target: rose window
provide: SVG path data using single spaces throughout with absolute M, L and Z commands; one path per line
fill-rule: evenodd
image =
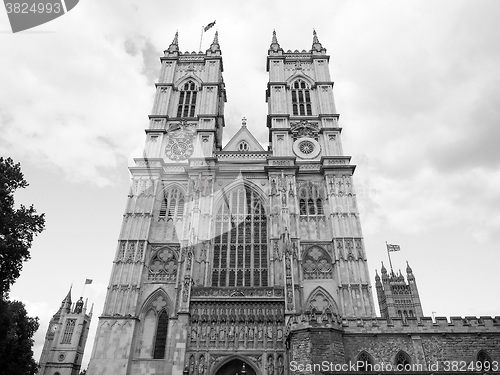
M 308 141 L 302 141 L 299 145 L 299 149 L 302 153 L 307 154 L 311 154 L 314 150 L 314 145 L 312 142 Z

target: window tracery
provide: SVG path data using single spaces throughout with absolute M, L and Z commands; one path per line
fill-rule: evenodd
M 258 195 L 246 186 L 233 191 L 228 195 L 224 195 L 224 200 L 217 212 L 215 219 L 215 234 L 212 279 L 212 286 L 268 286 L 268 256 L 267 233 L 267 218 L 262 201 Z
M 300 183 L 298 196 L 299 198 L 299 212 L 301 216 L 324 216 L 324 212 L 323 199 L 321 192 L 318 185 L 309 181 L 301 184 Z
M 292 107 L 293 115 L 308 116 L 312 116 L 312 111 L 310 95 L 310 90 L 309 86 L 305 81 L 301 79 L 297 79 L 292 85 L 292 91 L 291 89 L 292 99 Z
M 160 219 L 175 220 L 183 217 L 184 213 L 184 208 L 185 200 L 183 192 L 178 188 L 172 188 L 171 190 L 165 191 L 163 197 L 160 208 L 159 215 Z
M 373 366 L 374 362 L 373 359 L 370 354 L 363 350 L 358 355 L 357 360 L 357 364 L 358 364 L 357 370 L 362 372 L 371 371 L 373 370 L 369 366 Z
M 168 334 L 169 312 L 168 314 L 167 302 L 168 298 L 162 289 L 157 289 L 149 298 L 143 308 L 143 314 L 140 319 L 142 323 L 141 336 L 141 344 L 139 348 L 139 356 L 143 358 L 163 359 L 165 356 L 165 351 Z
M 148 278 L 149 281 L 168 281 L 175 282 L 177 275 L 177 261 L 176 254 L 174 250 L 168 247 L 158 250 L 152 258 L 149 265 Z
M 398 365 L 404 369 L 405 367 L 406 366 L 411 364 L 411 359 L 409 355 L 405 352 L 401 350 L 401 351 L 398 352 L 395 358 L 395 365 L 398 366 Z
M 190 80 L 184 84 L 180 91 L 178 108 L 177 113 L 177 117 L 195 117 L 195 112 L 197 93 L 196 84 Z
M 317 246 L 313 246 L 306 251 L 303 258 L 303 273 L 305 279 L 319 279 L 332 278 L 332 264 L 331 258 L 325 250 Z

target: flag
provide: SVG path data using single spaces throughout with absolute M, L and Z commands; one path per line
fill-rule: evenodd
M 388 251 L 391 252 L 396 251 L 400 251 L 400 247 L 399 245 L 391 244 L 386 244 L 387 248 Z
M 211 28 L 215 25 L 216 21 L 214 21 L 208 24 L 208 25 L 204 27 L 204 32 L 208 31 Z
M 94 280 L 90 279 L 86 279 L 85 281 L 85 285 L 90 284 L 92 284 L 92 281 Z

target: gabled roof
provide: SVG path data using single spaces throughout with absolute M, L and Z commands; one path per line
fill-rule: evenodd
M 245 122 L 238 131 L 231 139 L 223 149 L 222 151 L 239 151 L 243 152 L 247 151 L 252 152 L 265 151 L 264 149 L 248 129 Z M 239 145 L 241 141 L 245 141 L 248 145 L 248 149 L 244 151 L 239 149 Z

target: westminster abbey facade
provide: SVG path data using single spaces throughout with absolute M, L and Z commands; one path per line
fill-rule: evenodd
M 132 181 L 112 269 L 105 305 L 100 317 L 88 375 L 182 374 L 201 375 L 278 375 L 323 373 L 312 365 L 326 361 L 339 364 L 360 360 L 366 363 L 420 364 L 425 372 L 437 361 L 466 359 L 492 363 L 500 360 L 500 317 L 435 319 L 424 317 L 412 269 L 408 265 L 407 278 L 384 269 L 375 281 L 380 304 L 384 310 L 382 319 L 376 314 L 353 182 L 354 166 L 343 152 L 339 119 L 335 105 L 328 56 L 314 31 L 311 50 L 284 51 L 273 33 L 266 64 L 269 77 L 266 93 L 268 111 L 269 147 L 264 149 L 247 128 L 246 121 L 227 144 L 223 145 L 225 90 L 222 58 L 217 33 L 207 52 L 180 53 L 177 34 L 161 59 L 161 70 L 146 135 L 144 152 L 131 169 Z

